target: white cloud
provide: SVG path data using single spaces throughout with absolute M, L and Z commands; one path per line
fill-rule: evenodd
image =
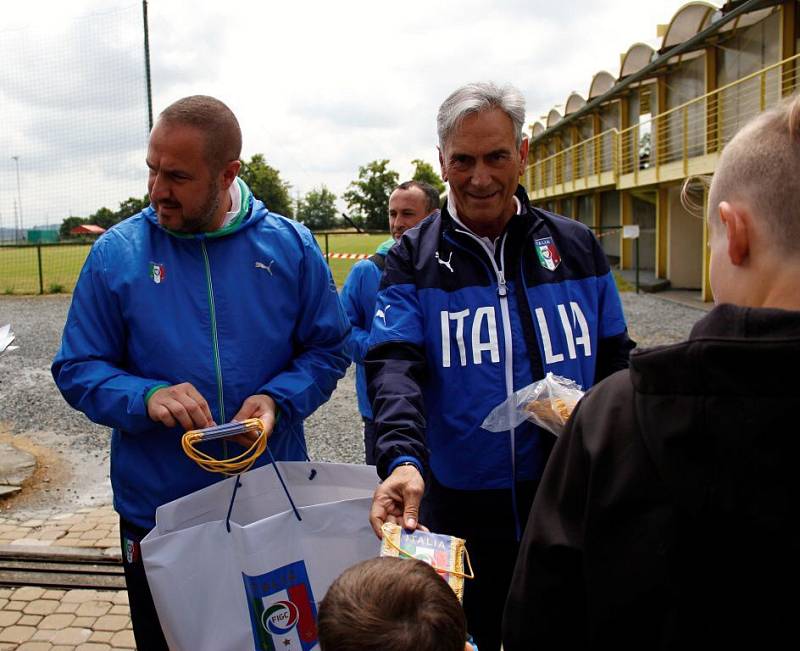
M 529 124 L 575 90 L 585 96 L 593 74 L 602 68 L 618 74 L 620 56 L 634 41 L 654 41 L 657 23 L 667 23 L 683 0 L 576 0 L 565 2 L 514 0 L 408 1 L 402 4 L 363 1 L 270 3 L 242 0 L 185 2 L 177 0 L 149 0 L 149 16 L 154 108 L 156 113 L 177 98 L 194 93 L 213 94 L 229 104 L 242 122 L 245 157 L 261 151 L 298 193 L 325 184 L 339 196 L 356 176 L 359 165 L 386 157 L 403 178 L 410 174 L 412 158 L 422 158 L 437 167 L 435 117 L 439 104 L 457 85 L 482 78 L 514 83 L 527 96 Z M 55 215 L 110 206 L 145 191 L 146 113 L 142 71 L 141 3 L 136 0 L 32 0 L 5 7 L 3 42 L 30 36 L 37 40 L 14 51 L 16 66 L 0 70 L 0 151 L 20 156 L 27 221 L 36 222 L 35 205 Z M 0 160 L 0 219 L 8 226 L 16 195 L 14 161 Z

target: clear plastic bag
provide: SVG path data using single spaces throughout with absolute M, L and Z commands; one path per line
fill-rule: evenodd
M 492 432 L 506 431 L 521 424 L 524 420 L 529 420 L 559 437 L 576 404 L 584 394 L 580 385 L 569 379 L 548 372 L 544 378 L 517 391 L 491 411 L 482 424 L 482 428 Z

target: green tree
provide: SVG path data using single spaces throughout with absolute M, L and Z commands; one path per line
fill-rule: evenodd
M 350 218 L 372 230 L 386 230 L 388 215 L 388 199 L 393 189 L 397 186 L 399 177 L 398 172 L 388 169 L 389 159 L 373 161 L 364 166 L 359 167 L 358 179 L 351 182 L 343 197 L 352 213 Z
M 87 223 L 99 226 L 107 230 L 116 224 L 118 221 L 116 213 L 105 207 L 102 207 L 93 214 L 87 219 Z
M 82 224 L 88 223 L 85 218 L 75 216 L 71 216 L 64 219 L 59 229 L 59 233 L 60 239 L 69 239 L 77 236 L 70 234 L 71 229 Z
M 120 207 L 116 212 L 116 217 L 118 222 L 123 220 L 140 212 L 149 206 L 150 202 L 148 195 L 144 195 L 142 198 L 131 197 L 120 203 Z
M 430 164 L 420 159 L 415 159 L 411 161 L 415 168 L 413 173 L 412 180 L 427 183 L 436 189 L 440 196 L 445 190 L 445 185 L 440 176 Z
M 288 217 L 293 217 L 294 213 L 289 192 L 291 185 L 281 179 L 279 171 L 266 163 L 263 154 L 254 154 L 249 162 L 241 160 L 242 166 L 238 176 L 246 183 L 257 198 L 263 201 L 269 210 Z
M 303 199 L 299 201 L 297 215 L 298 220 L 312 230 L 322 230 L 331 228 L 336 225 L 337 217 L 337 210 L 335 204 L 336 196 L 323 185 L 318 189 L 313 189 L 307 193 Z

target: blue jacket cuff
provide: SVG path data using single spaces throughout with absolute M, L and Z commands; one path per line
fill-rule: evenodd
M 387 472 L 387 476 L 391 474 L 395 468 L 404 463 L 410 463 L 414 465 L 421 474 L 423 473 L 422 465 L 418 459 L 412 456 L 400 456 L 394 460 L 389 464 Z

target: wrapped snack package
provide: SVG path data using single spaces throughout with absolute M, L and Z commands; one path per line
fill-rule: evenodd
M 493 409 L 481 425 L 484 429 L 494 432 L 506 431 L 521 424 L 526 418 L 559 437 L 577 403 L 583 395 L 581 387 L 572 380 L 548 372 L 546 377 L 515 392 L 505 401 Z
M 452 588 L 459 600 L 463 602 L 464 578 L 474 578 L 463 539 L 447 535 L 431 533 L 418 530 L 408 531 L 393 523 L 387 522 L 382 525 L 383 537 L 381 547 L 380 556 L 387 556 L 413 558 L 420 560 L 432 566 Z M 465 574 L 465 559 L 468 570 Z

